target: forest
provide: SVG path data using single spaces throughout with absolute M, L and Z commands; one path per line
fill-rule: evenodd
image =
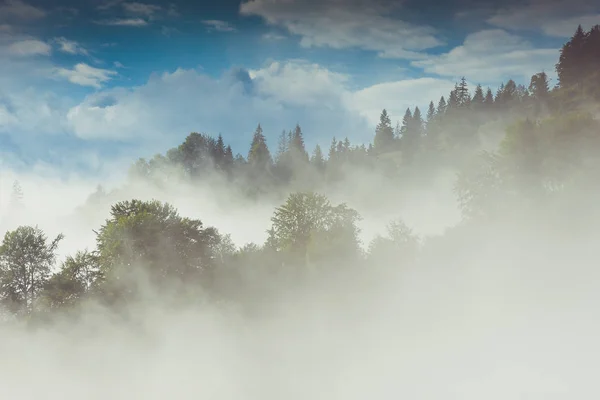
M 447 268 L 430 270 L 446 278 L 454 265 L 461 265 L 470 249 L 480 249 L 485 240 L 527 246 L 525 239 L 546 231 L 549 246 L 568 231 L 569 238 L 590 238 L 599 223 L 600 121 L 600 25 L 586 32 L 580 27 L 562 48 L 555 67 L 559 82 L 552 86 L 546 73 L 540 70 L 526 85 L 508 79 L 495 93 L 481 86 L 471 87 L 463 77 L 448 95 L 431 101 L 427 110 L 407 109 L 402 121 L 394 124 L 383 109 L 371 144 L 353 144 L 346 138 L 333 136 L 329 149 L 306 149 L 301 125 L 282 131 L 277 145 L 269 147 L 259 122 L 246 155 L 234 154 L 225 137 L 193 132 L 177 147 L 132 164 L 127 185 L 144 185 L 167 190 L 173 185 L 215 185 L 257 204 L 268 198 L 279 203 L 272 213 L 266 241 L 238 246 L 219 227 L 207 226 L 202 220 L 185 217 L 169 202 L 134 198 L 120 199 L 109 205 L 104 224 L 94 227 L 96 246 L 59 259 L 57 253 L 65 236 L 50 236 L 37 226 L 24 225 L 5 233 L 0 246 L 0 302 L 4 322 L 40 328 L 66 319 L 82 319 L 94 304 L 119 315 L 131 313 L 130 304 L 147 299 L 178 302 L 231 304 L 253 315 L 270 308 L 281 290 L 352 281 L 352 290 L 388 273 L 401 274 L 443 262 Z M 387 230 L 364 244 L 360 238 L 361 214 L 338 196 L 330 197 L 329 192 L 349 193 L 363 176 L 378 177 L 382 190 L 356 188 L 367 207 L 377 207 L 379 202 L 393 208 L 394 198 L 385 198 L 389 187 L 401 193 L 404 187 L 428 187 L 443 171 L 452 171 L 453 191 L 462 216 L 460 222 L 439 235 L 420 236 L 401 218 L 388 221 Z M 121 196 L 99 187 L 82 208 L 96 208 Z M 11 206 L 17 210 L 25 194 L 15 181 Z M 500 253 L 511 253 L 508 244 Z

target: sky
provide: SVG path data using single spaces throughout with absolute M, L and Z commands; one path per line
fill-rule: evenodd
M 158 1 L 98 0 L 0 0 L 0 168 L 96 176 L 126 169 L 135 159 L 161 153 L 180 144 L 190 132 L 222 134 L 235 152 L 246 156 L 253 132 L 259 122 L 273 151 L 280 132 L 301 124 L 309 151 L 316 143 L 327 147 L 333 136 L 357 143 L 371 142 L 381 109 L 387 108 L 395 125 L 408 107 L 423 107 L 447 94 L 463 75 L 473 88 L 477 83 L 494 88 L 510 78 L 527 85 L 531 75 L 544 70 L 555 81 L 554 68 L 560 49 L 581 23 L 586 29 L 600 22 L 600 2 L 585 0 L 527 0 L 523 1 L 469 0 L 260 0 L 195 2 L 179 0 Z

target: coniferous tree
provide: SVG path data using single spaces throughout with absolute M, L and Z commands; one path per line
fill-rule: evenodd
M 422 117 L 419 107 L 417 105 L 413 114 L 412 119 L 412 123 L 414 131 L 416 136 L 422 136 L 423 132 L 424 123 Z
M 299 124 L 297 124 L 292 135 L 290 146 L 290 151 L 294 160 L 305 162 L 308 162 L 309 160 L 308 154 L 305 148 L 303 133 Z
M 272 158 L 266 142 L 261 125 L 259 124 L 256 129 L 255 133 L 254 133 L 248 157 L 248 162 L 252 168 L 259 170 L 265 170 L 271 167 L 272 162 Z
M 386 109 L 384 109 L 381 114 L 379 123 L 376 128 L 376 131 L 374 139 L 374 144 L 375 150 L 380 153 L 384 152 L 392 147 L 394 143 L 394 133 L 389 116 Z
M 427 117 L 427 123 L 428 125 L 433 122 L 434 119 L 436 115 L 436 110 L 433 102 L 432 100 L 429 104 L 426 119 Z
M 477 86 L 471 102 L 472 106 L 476 109 L 481 109 L 484 104 L 485 99 L 482 87 L 479 83 Z
M 315 148 L 311 159 L 311 163 L 319 172 L 323 172 L 325 169 L 325 162 L 321 148 L 318 144 L 317 144 Z
M 488 86 L 484 102 L 485 107 L 486 105 L 486 109 L 490 109 L 493 107 L 494 103 L 494 96 L 492 90 Z
M 459 106 L 463 107 L 467 107 L 469 105 L 470 101 L 470 96 L 467 83 L 465 77 L 462 77 L 460 83 L 456 86 L 455 90 L 456 94 L 456 98 L 458 105 Z
M 437 113 L 438 117 L 440 117 L 444 115 L 446 112 L 447 108 L 447 104 L 444 96 L 441 96 L 441 97 L 438 103 L 436 115 Z
M 559 61 L 556 65 L 556 69 L 558 76 L 559 85 L 562 87 L 566 87 L 571 86 L 581 81 L 582 69 L 585 63 L 586 54 L 583 52 L 587 36 L 580 24 L 577 28 L 575 33 L 568 42 L 563 45 L 560 52 Z

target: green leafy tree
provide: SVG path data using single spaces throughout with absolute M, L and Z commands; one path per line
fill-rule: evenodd
M 333 206 L 325 196 L 319 194 L 302 192 L 291 194 L 283 205 L 276 209 L 272 218 L 272 227 L 269 232 L 268 246 L 278 252 L 282 252 L 287 255 L 287 260 L 293 264 L 306 266 L 313 265 L 324 259 L 343 258 L 356 254 L 359 250 L 358 228 L 356 224 L 360 217 L 357 212 L 343 204 Z
M 17 314 L 30 313 L 34 310 L 36 301 L 50 277 L 52 268 L 56 260 L 56 251 L 59 243 L 64 237 L 60 233 L 56 238 L 49 242 L 45 233 L 37 227 L 21 226 L 14 230 L 6 233 L 0 247 L 0 300 L 9 310 Z
M 78 251 L 75 256 L 69 256 L 62 264 L 60 271 L 52 275 L 45 286 L 42 298 L 46 306 L 51 309 L 62 309 L 76 306 L 102 282 L 103 278 L 100 268 L 100 261 L 98 253 L 86 251 Z
M 204 279 L 208 279 L 215 264 L 215 248 L 220 242 L 220 236 L 215 228 L 204 228 L 200 220 L 181 217 L 172 205 L 155 201 L 131 200 L 117 203 L 111 207 L 110 217 L 100 229 L 97 238 L 97 245 L 102 274 L 105 278 L 109 293 L 117 298 L 135 293 L 135 281 L 139 279 L 139 272 L 143 272 L 150 282 L 158 286 L 162 283 L 177 282 L 200 282 Z

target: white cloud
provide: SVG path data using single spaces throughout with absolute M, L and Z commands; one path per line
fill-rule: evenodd
M 206 26 L 209 31 L 228 32 L 232 32 L 237 30 L 231 25 L 228 22 L 219 20 L 204 20 L 203 19 L 202 24 Z
M 356 48 L 375 51 L 381 56 L 391 58 L 414 58 L 418 56 L 417 52 L 443 44 L 432 27 L 417 25 L 400 20 L 394 16 L 400 11 L 401 2 L 393 2 L 382 0 L 351 0 L 343 2 L 339 0 L 252 0 L 241 3 L 240 13 L 244 15 L 254 15 L 262 17 L 267 23 L 287 29 L 290 33 L 301 37 L 301 45 L 305 47 L 329 47 L 337 49 Z
M 385 108 L 391 116 L 394 121 L 401 120 L 407 108 L 413 109 L 417 105 L 424 114 L 430 101 L 434 101 L 435 105 L 442 94 L 445 96 L 454 88 L 454 82 L 446 79 L 427 78 L 422 78 L 380 83 L 364 89 L 351 93 L 346 94 L 345 101 L 348 107 L 368 119 L 370 125 L 374 126 L 378 123 L 382 109 Z
M 600 7 L 597 2 L 586 0 L 528 0 L 517 5 L 505 7 L 494 12 L 487 22 L 497 27 L 514 30 L 530 30 L 539 31 L 550 36 L 570 38 L 579 24 L 588 28 L 600 22 Z
M 106 82 L 112 79 L 113 76 L 117 74 L 115 71 L 92 67 L 84 63 L 78 63 L 73 69 L 57 68 L 55 72 L 57 76 L 67 79 L 70 82 L 78 85 L 99 88 Z
M 101 25 L 116 26 L 142 27 L 148 25 L 147 21 L 141 18 L 116 18 L 114 19 L 96 21 L 96 23 Z
M 353 141 L 370 141 L 381 109 L 385 107 L 389 110 L 394 120 L 401 119 L 406 107 L 422 106 L 448 92 L 453 85 L 451 81 L 429 78 L 384 83 L 357 91 L 350 89 L 350 77 L 309 62 L 297 61 L 273 62 L 263 68 L 247 72 L 243 70 L 231 71 L 216 80 L 195 70 L 180 70 L 153 76 L 145 85 L 129 89 L 111 89 L 92 94 L 68 112 L 67 120 L 76 136 L 87 139 L 99 138 L 121 140 L 133 140 L 154 145 L 156 151 L 163 151 L 165 147 L 174 144 L 190 131 L 198 131 L 212 134 L 223 133 L 227 141 L 231 142 L 235 151 L 246 151 L 253 130 L 258 122 L 262 123 L 270 145 L 274 149 L 276 137 L 283 129 L 291 129 L 297 121 L 306 133 L 307 146 L 311 147 L 318 142 L 326 146 L 333 136 L 348 137 Z
M 42 134 L 47 135 L 61 133 L 65 131 L 66 112 L 70 103 L 68 99 L 59 97 L 50 93 L 43 91 L 29 88 L 27 89 L 13 92 L 5 91 L 0 91 L 0 132 L 18 135 L 25 133 Z
M 162 9 L 160 6 L 155 5 L 136 2 L 130 2 L 126 3 L 122 3 L 122 6 L 126 12 L 134 15 L 138 15 L 143 17 L 150 18 L 154 16 L 154 14 Z
M 463 44 L 444 54 L 428 56 L 426 59 L 413 61 L 412 66 L 423 68 L 424 72 L 451 77 L 455 79 L 464 76 L 471 80 L 486 84 L 495 84 L 508 78 L 519 79 L 528 79 L 534 74 L 543 70 L 553 77 L 554 65 L 558 57 L 558 49 L 536 48 L 530 43 L 522 38 L 499 29 L 477 31 L 467 36 Z
M 27 21 L 37 20 L 46 16 L 46 12 L 40 8 L 28 4 L 20 0 L 5 0 L 0 2 L 0 21 L 10 22 L 11 23 L 16 20 Z
M 36 39 L 25 39 L 23 40 L 16 41 L 8 45 L 8 52 L 13 55 L 20 56 L 50 55 L 51 51 L 51 46 L 44 42 Z
M 299 60 L 294 62 L 274 62 L 262 69 L 249 71 L 250 75 L 254 80 L 259 94 L 271 97 L 276 97 L 277 101 L 287 105 L 332 108 L 338 107 L 340 102 L 340 95 L 345 89 L 345 85 L 351 78 L 347 75 L 333 72 L 317 64 Z
M 75 41 L 69 40 L 63 37 L 59 37 L 54 39 L 55 43 L 59 46 L 59 50 L 65 53 L 72 54 L 76 55 L 74 54 L 88 55 L 88 51 Z

